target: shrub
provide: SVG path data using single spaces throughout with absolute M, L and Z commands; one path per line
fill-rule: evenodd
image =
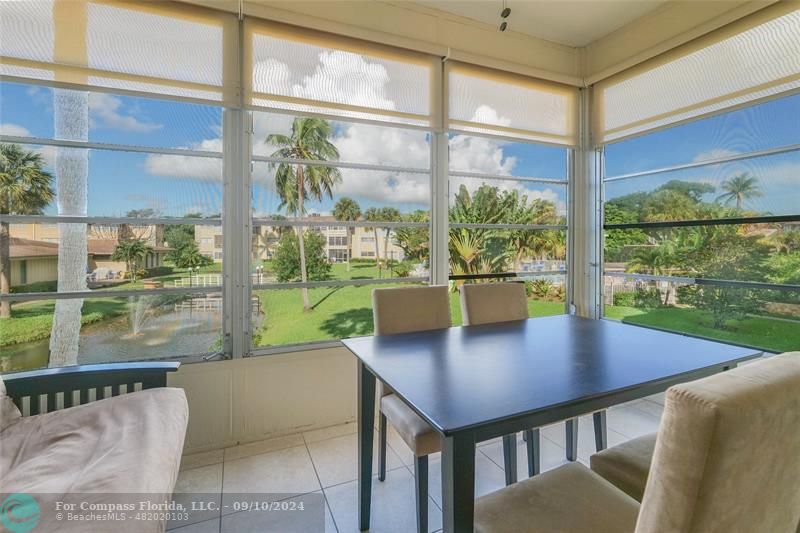
M 651 309 L 661 307 L 662 305 L 661 293 L 657 288 L 637 287 L 634 294 L 634 306 L 640 308 Z
M 628 291 L 626 292 L 618 292 L 614 293 L 613 300 L 613 306 L 635 307 L 635 292 Z
M 10 292 L 13 293 L 42 292 L 57 292 L 57 283 L 56 279 L 51 281 L 44 281 L 11 287 Z
M 396 277 L 404 278 L 409 277 L 413 267 L 412 263 L 407 261 L 403 261 L 399 262 L 394 262 L 391 266 L 392 271 Z
M 160 266 L 151 268 L 146 271 L 146 277 L 157 277 L 169 275 L 173 273 L 174 269 L 169 266 Z

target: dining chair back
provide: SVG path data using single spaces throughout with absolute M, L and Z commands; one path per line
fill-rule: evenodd
M 635 533 L 675 532 L 681 533 L 792 532 L 797 527 L 800 517 L 800 356 L 790 353 L 761 360 L 700 380 L 672 387 L 667 391 L 665 407 Z

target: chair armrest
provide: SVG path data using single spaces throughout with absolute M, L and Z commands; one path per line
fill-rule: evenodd
M 105 389 L 110 386 L 112 396 L 120 395 L 120 385 L 126 385 L 126 392 L 133 392 L 136 384 L 141 384 L 141 390 L 166 386 L 167 372 L 176 372 L 180 366 L 180 362 L 163 362 L 159 361 L 68 366 L 15 373 L 2 376 L 8 395 L 21 410 L 23 398 L 30 398 L 29 414 L 33 415 L 41 413 L 41 396 L 46 395 L 48 413 L 56 409 L 58 393 L 63 393 L 63 406 L 67 408 L 73 406 L 73 391 L 80 391 L 80 404 L 89 403 L 89 390 L 96 389 L 95 400 L 108 396 Z

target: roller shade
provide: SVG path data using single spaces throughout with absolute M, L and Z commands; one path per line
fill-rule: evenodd
M 117 2 L 74 0 L 31 0 L 0 3 L 0 72 L 4 76 L 26 80 L 45 80 L 86 87 L 137 91 L 217 102 L 235 103 L 237 57 L 236 48 L 237 21 L 234 15 L 168 2 Z
M 311 113 L 331 114 L 336 116 L 429 126 L 434 113 L 432 105 L 434 57 L 357 40 L 254 19 L 246 19 L 245 24 L 244 70 L 245 74 L 245 103 L 253 107 Z
M 577 144 L 577 108 L 578 92 L 576 88 L 485 68 L 454 62 L 446 62 L 446 69 L 448 96 L 448 128 L 452 131 L 471 133 L 484 133 L 570 146 Z
M 656 129 L 729 109 L 800 88 L 800 2 L 780 2 L 690 43 L 596 84 L 593 131 L 595 143 L 601 144 L 644 133 Z

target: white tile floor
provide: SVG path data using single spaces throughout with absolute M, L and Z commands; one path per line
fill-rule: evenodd
M 184 456 L 176 493 L 209 493 L 224 504 L 228 495 L 235 493 L 275 493 L 310 499 L 323 497 L 325 505 L 325 533 L 357 533 L 357 459 L 356 424 L 346 424 L 219 450 Z M 394 430 L 390 428 L 388 439 L 389 448 L 386 481 L 373 483 L 372 532 L 412 533 L 416 530 L 412 454 Z M 318 533 L 321 517 L 315 516 L 313 522 L 299 513 L 288 522 L 285 514 L 221 511 L 209 511 L 200 515 L 193 524 L 170 529 L 175 533 L 240 533 L 274 531 L 284 533 L 303 532 Z M 659 395 L 612 408 L 608 413 L 609 444 L 613 445 L 657 429 L 663 407 L 663 396 Z M 500 489 L 504 484 L 501 440 L 495 439 L 478 445 L 476 460 L 476 496 Z M 565 436 L 563 423 L 542 428 L 542 469 L 547 470 L 565 463 Z M 429 482 L 429 522 L 431 532 L 441 529 L 441 497 L 440 454 L 434 454 L 430 459 Z M 579 461 L 586 463 L 595 449 L 591 417 L 581 417 L 579 425 Z M 527 477 L 525 446 L 520 436 L 518 440 L 519 479 Z M 175 499 L 189 499 L 184 495 Z

